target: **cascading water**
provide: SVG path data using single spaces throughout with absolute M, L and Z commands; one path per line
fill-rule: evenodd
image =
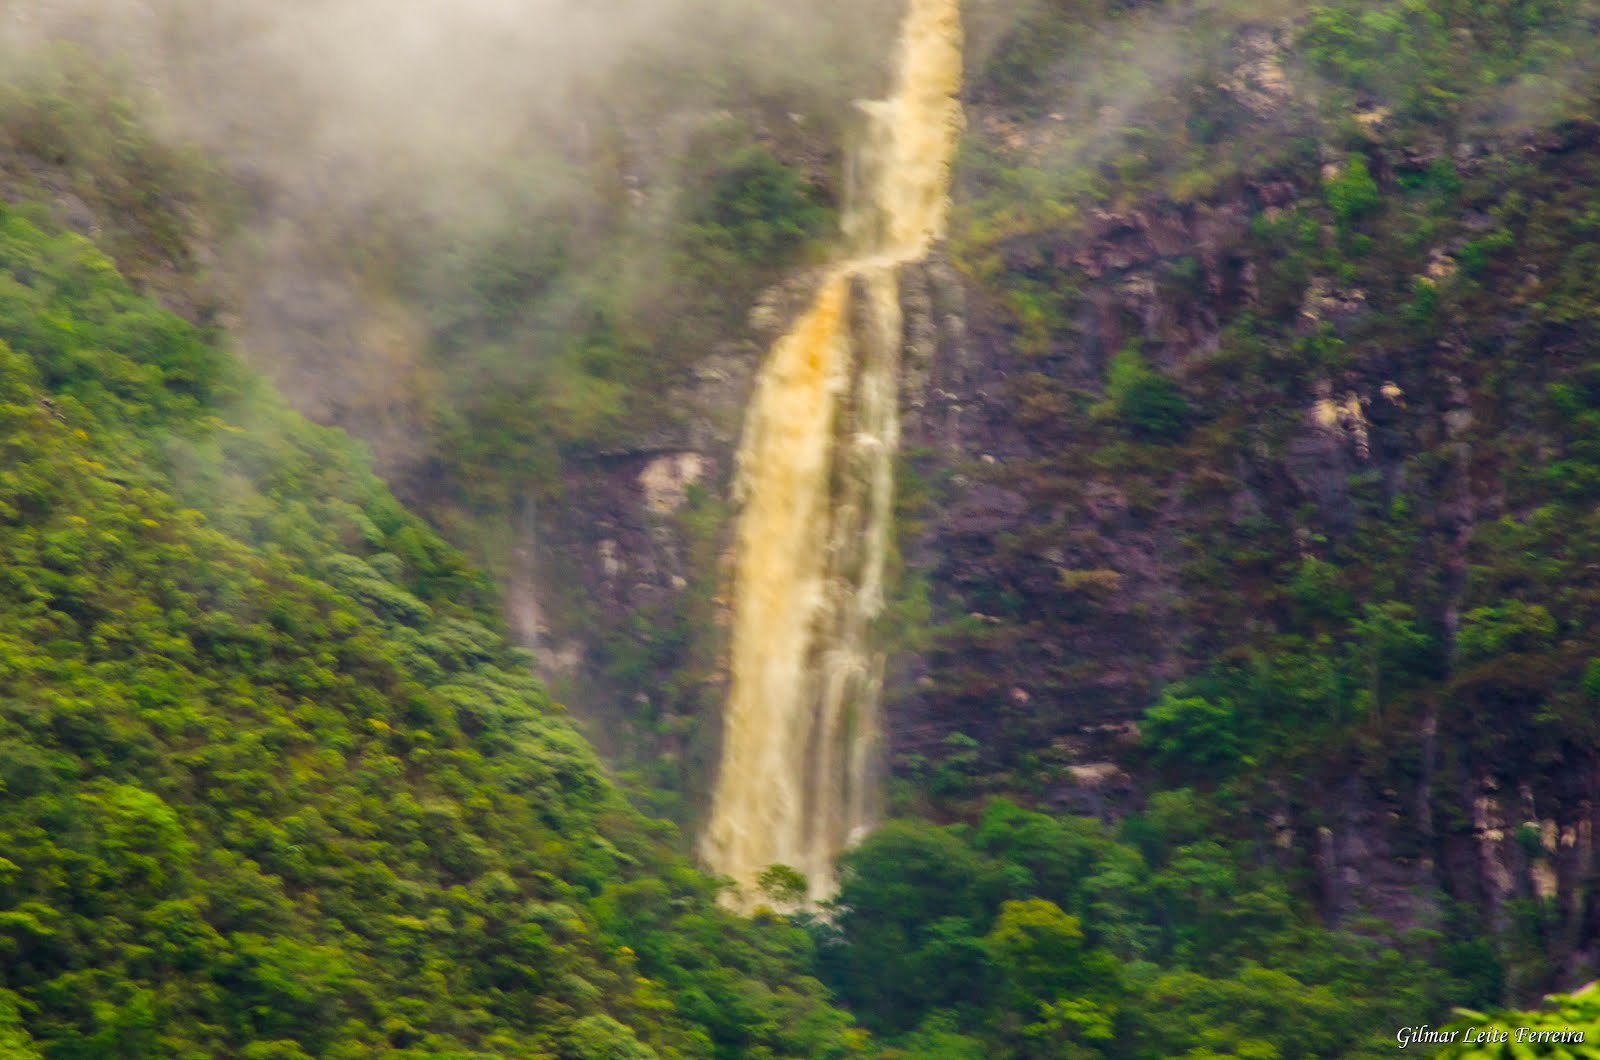
M 961 128 L 962 35 L 958 0 L 909 0 L 901 31 L 895 93 L 888 99 L 864 104 L 868 125 L 856 161 L 858 177 L 844 224 L 847 257 L 828 271 L 808 309 L 771 350 L 757 383 L 738 459 L 737 495 L 743 506 L 738 526 L 731 640 L 731 680 L 720 769 L 702 852 L 710 867 L 735 879 L 749 903 L 759 874 L 773 864 L 789 865 L 806 876 L 811 901 L 832 894 L 836 855 L 869 828 L 875 812 L 883 656 L 871 636 L 884 602 L 883 578 L 892 510 L 893 463 L 899 440 L 897 383 L 903 332 L 897 277 L 898 267 L 922 259 L 943 231 L 948 199 L 948 173 Z

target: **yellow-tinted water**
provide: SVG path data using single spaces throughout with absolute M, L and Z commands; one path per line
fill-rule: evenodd
M 812 900 L 833 891 L 835 857 L 872 824 L 877 784 L 883 656 L 872 642 L 872 626 L 883 605 L 883 573 L 892 509 L 893 460 L 899 441 L 897 382 L 903 334 L 896 273 L 899 266 L 922 258 L 943 231 L 948 198 L 948 173 L 961 128 L 962 45 L 959 0 L 909 0 L 901 31 L 895 95 L 865 104 L 867 130 L 856 162 L 861 179 L 844 224 L 849 257 L 828 271 L 807 311 L 769 353 L 752 399 L 740 452 L 737 491 L 741 502 L 734 583 L 730 694 L 725 713 L 722 758 L 702 852 L 710 867 L 737 880 L 746 906 L 757 897 L 756 877 L 770 865 L 789 865 L 806 875 Z

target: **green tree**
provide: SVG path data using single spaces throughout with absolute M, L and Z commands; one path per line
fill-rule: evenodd
M 1033 1012 L 1066 998 L 1115 996 L 1119 989 L 1115 964 L 1087 946 L 1078 919 L 1064 913 L 1056 904 L 1043 898 L 1004 901 L 991 931 L 984 937 L 984 946 L 1002 974 L 1013 1007 Z
M 1169 689 L 1144 714 L 1141 725 L 1141 740 L 1166 762 L 1216 778 L 1249 760 L 1243 751 L 1238 715 L 1231 702 L 1224 700 L 1215 702 L 1199 696 L 1179 696 Z
M 1329 208 L 1342 231 L 1347 231 L 1359 221 L 1375 212 L 1382 202 L 1378 186 L 1363 157 L 1357 155 L 1349 158 L 1341 170 L 1325 184 L 1324 191 Z
M 1411 605 L 1395 601 L 1364 605 L 1361 616 L 1352 623 L 1351 629 L 1354 639 L 1351 649 L 1352 661 L 1366 676 L 1365 700 L 1370 711 L 1381 712 L 1385 699 L 1421 682 L 1429 676 L 1435 645 L 1434 640 L 1416 627 L 1416 611 Z
M 808 883 L 804 875 L 790 866 L 779 864 L 774 864 L 761 872 L 757 878 L 757 885 L 762 894 L 772 900 L 783 904 L 794 905 L 803 901 L 808 893 Z
M 1477 662 L 1513 652 L 1533 652 L 1548 647 L 1557 629 L 1556 621 L 1544 605 L 1510 598 L 1495 605 L 1475 608 L 1463 615 L 1457 638 L 1457 650 L 1463 662 Z
M 1155 440 L 1172 440 L 1180 436 L 1186 428 L 1189 405 L 1175 384 L 1150 368 L 1136 347 L 1130 345 L 1118 350 L 1107 365 L 1104 400 L 1093 408 L 1094 414 L 1101 417 L 1113 416 L 1137 435 Z
M 984 1004 L 991 988 L 992 970 L 981 940 L 1006 885 L 999 873 L 951 831 L 926 824 L 892 821 L 841 859 L 842 876 L 836 918 L 839 944 L 824 953 L 825 971 L 862 1018 L 894 1033 L 912 1029 L 926 1009 Z

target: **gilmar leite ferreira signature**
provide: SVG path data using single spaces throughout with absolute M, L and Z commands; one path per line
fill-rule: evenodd
M 1396 1034 L 1397 1045 L 1402 1050 L 1413 1044 L 1460 1044 L 1467 1045 L 1515 1042 L 1520 1043 L 1584 1043 L 1586 1031 L 1567 1028 L 1558 1029 L 1471 1027 L 1461 1030 L 1432 1030 L 1425 1026 L 1403 1027 Z

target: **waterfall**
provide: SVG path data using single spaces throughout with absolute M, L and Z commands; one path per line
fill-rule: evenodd
M 909 0 L 901 29 L 894 95 L 862 104 L 866 125 L 843 227 L 845 254 L 822 278 L 811 304 L 767 355 L 747 415 L 734 489 L 741 509 L 737 531 L 730 669 L 721 762 L 701 854 L 711 868 L 736 880 L 747 906 L 756 896 L 756 877 L 774 863 L 803 873 L 813 902 L 833 893 L 835 857 L 869 828 L 876 814 L 884 657 L 872 634 L 884 603 L 884 567 L 891 533 L 894 459 L 899 443 L 898 380 L 903 334 L 897 272 L 902 265 L 923 259 L 945 228 L 949 169 L 961 129 L 962 36 L 958 0 Z

